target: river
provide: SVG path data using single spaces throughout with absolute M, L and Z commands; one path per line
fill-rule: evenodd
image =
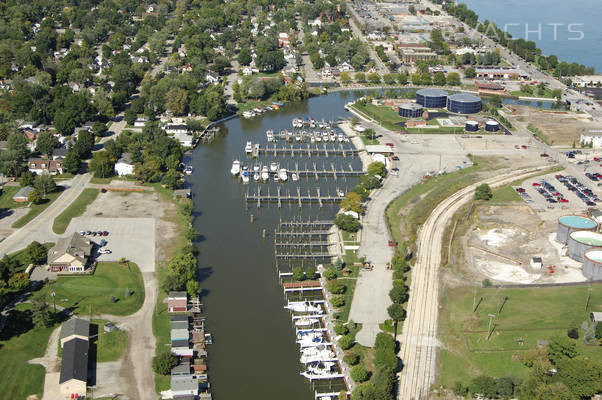
M 489 20 L 495 22 L 501 29 L 508 23 L 508 31 L 513 37 L 534 40 L 546 55 L 556 55 L 561 61 L 574 62 L 594 67 L 598 72 L 602 71 L 602 47 L 598 46 L 602 38 L 602 26 L 599 21 L 600 17 L 600 2 L 596 0 L 575 0 L 571 1 L 559 0 L 459 0 L 478 14 L 480 21 Z

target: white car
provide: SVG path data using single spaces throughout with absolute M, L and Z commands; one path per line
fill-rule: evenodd
M 99 249 L 98 252 L 100 254 L 110 254 L 112 253 L 111 250 L 105 249 Z

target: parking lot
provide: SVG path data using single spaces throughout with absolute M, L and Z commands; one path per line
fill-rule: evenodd
M 73 219 L 69 225 L 67 232 L 69 234 L 82 231 L 108 231 L 110 235 L 104 236 L 97 236 L 87 235 L 87 237 L 98 245 L 103 238 L 107 243 L 103 248 L 111 251 L 111 254 L 101 254 L 95 253 L 96 260 L 101 261 L 117 261 L 123 257 L 137 264 L 142 272 L 153 272 L 155 269 L 155 222 L 154 218 L 115 218 L 93 217 L 79 217 Z
M 582 177 L 577 177 L 565 175 L 561 172 L 528 179 L 519 186 L 514 187 L 525 202 L 535 209 L 552 209 L 583 210 L 589 207 L 595 207 L 601 202 L 594 190 L 592 182 Z

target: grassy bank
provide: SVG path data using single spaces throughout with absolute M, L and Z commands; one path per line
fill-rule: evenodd
M 24 226 L 36 217 L 41 213 L 61 195 L 64 189 L 65 188 L 61 186 L 57 186 L 57 190 L 54 192 L 47 195 L 45 199 L 44 198 L 40 204 L 31 204 L 28 213 L 13 223 L 12 228 L 20 228 Z
M 387 129 L 394 131 L 398 131 L 402 129 L 400 123 L 406 121 L 406 119 L 399 116 L 397 112 L 388 106 L 378 106 L 371 104 L 362 105 L 361 103 L 355 103 L 352 108 L 364 115 L 373 119 L 382 126 Z
M 116 361 L 122 357 L 127 347 L 128 339 L 128 333 L 122 330 L 115 330 L 112 332 L 104 332 L 104 325 L 109 321 L 101 319 L 91 319 L 91 331 L 96 331 L 99 335 L 92 339 L 90 345 L 91 349 L 90 354 L 96 354 L 96 362 L 103 362 Z
M 49 294 L 52 289 L 56 292 L 56 304 L 71 309 L 77 314 L 87 315 L 91 312 L 95 314 L 130 315 L 139 310 L 144 301 L 144 287 L 141 273 L 137 265 L 133 263 L 122 264 L 114 262 L 100 262 L 93 275 L 71 276 L 59 276 L 55 283 L 44 288 Z M 129 296 L 126 295 L 126 288 L 131 292 Z
M 513 289 L 480 289 L 476 290 L 477 311 L 473 312 L 474 287 L 465 287 L 446 289 L 441 302 L 444 306 L 440 316 L 440 336 L 444 350 L 440 352 L 438 383 L 446 387 L 452 387 L 457 380 L 467 385 L 473 377 L 481 374 L 498 377 L 512 375 L 523 377 L 527 375 L 528 369 L 521 363 L 520 358 L 525 351 L 537 348 L 537 340 L 547 340 L 554 336 L 565 336 L 569 327 L 578 327 L 588 318 L 591 311 L 601 310 L 602 304 L 602 284 L 594 284 L 591 288 L 591 297 L 586 311 L 585 305 L 590 290 L 587 286 Z M 581 353 L 593 359 L 602 359 L 602 346 L 585 346 L 581 338 L 577 343 L 578 349 Z M 489 314 L 495 315 L 493 333 L 487 341 Z
M 530 124 L 527 127 L 529 131 L 530 131 L 538 138 L 544 143 L 550 146 L 553 145 L 554 142 L 549 139 L 540 129 Z
M 57 234 L 61 234 L 65 232 L 71 220 L 72 219 L 81 216 L 85 211 L 88 205 L 92 203 L 97 197 L 99 193 L 99 189 L 89 188 L 85 188 L 75 201 L 74 201 L 60 214 L 55 219 L 53 225 L 53 231 Z

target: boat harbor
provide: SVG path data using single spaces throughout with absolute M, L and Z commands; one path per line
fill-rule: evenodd
M 261 208 L 261 203 L 277 203 L 278 208 L 281 208 L 283 203 L 297 203 L 300 209 L 305 203 L 317 203 L 321 209 L 326 203 L 338 203 L 344 198 L 345 193 L 339 189 L 335 189 L 336 193 L 332 195 L 330 194 L 322 194 L 319 187 L 315 188 L 315 195 L 311 193 L 309 188 L 305 194 L 301 194 L 301 188 L 297 187 L 296 193 L 289 190 L 285 192 L 278 186 L 275 194 L 270 194 L 269 187 L 266 194 L 262 194 L 260 187 L 252 194 L 247 193 L 245 196 L 245 204 L 248 209 L 248 203 L 257 203 L 257 208 Z
M 279 155 L 285 155 L 293 157 L 298 156 L 306 156 L 309 158 L 323 156 L 323 157 L 338 156 L 346 157 L 351 156 L 356 156 L 359 152 L 359 150 L 352 148 L 346 148 L 341 145 L 328 148 L 315 145 L 308 144 L 304 147 L 301 146 L 297 147 L 291 144 L 290 146 L 267 146 L 264 148 L 258 147 L 257 150 L 252 150 L 251 153 L 255 159 L 263 154 L 276 156 Z

